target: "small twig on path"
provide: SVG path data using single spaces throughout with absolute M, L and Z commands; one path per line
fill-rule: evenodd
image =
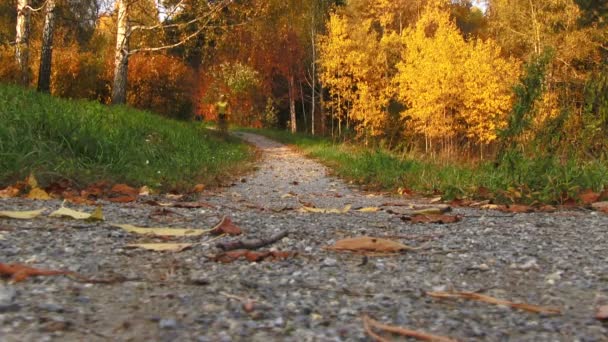
M 290 233 L 288 231 L 284 231 L 277 234 L 266 239 L 239 240 L 234 241 L 222 242 L 216 244 L 217 247 L 225 251 L 228 251 L 238 249 L 256 249 L 273 243 L 282 239 Z
M 365 330 L 370 336 L 378 341 L 390 341 L 374 333 L 371 329 L 372 327 L 388 332 L 408 337 L 412 337 L 421 340 L 425 341 L 440 342 L 456 342 L 457 340 L 448 337 L 436 335 L 429 334 L 424 332 L 407 329 L 395 326 L 387 325 L 379 322 L 373 319 L 366 315 L 365 314 L 362 318 L 364 325 Z

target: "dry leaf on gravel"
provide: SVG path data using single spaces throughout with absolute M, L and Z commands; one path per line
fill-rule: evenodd
M 349 212 L 351 208 L 351 205 L 346 205 L 345 207 L 341 209 L 331 208 L 319 208 L 307 206 L 303 206 L 300 210 L 300 212 L 310 212 L 314 213 L 333 214 L 343 214 Z
M 503 305 L 535 313 L 552 314 L 561 314 L 560 309 L 545 307 L 522 303 L 515 303 L 510 301 L 499 299 L 493 297 L 472 292 L 427 292 L 428 295 L 434 298 L 443 299 L 452 299 L 456 298 L 473 300 L 496 305 Z
M 186 249 L 191 248 L 193 244 L 189 243 L 140 243 L 136 244 L 129 244 L 125 247 L 134 248 L 139 248 L 153 251 L 168 252 L 180 252 Z
M 382 342 L 390 340 L 383 337 L 374 332 L 372 329 L 373 328 L 387 332 L 400 335 L 402 336 L 415 338 L 419 340 L 437 342 L 457 342 L 457 340 L 444 336 L 434 335 L 427 333 L 419 331 L 412 330 L 395 326 L 387 325 L 379 322 L 367 316 L 362 317 L 365 332 L 376 341 Z
M 381 210 L 379 207 L 365 207 L 361 208 L 355 210 L 361 212 L 370 213 L 377 212 Z
M 69 208 L 63 207 L 49 214 L 49 217 L 67 217 L 79 220 L 103 221 L 104 219 L 101 207 L 99 206 L 91 213 L 87 213 L 74 210 Z
M 138 195 L 141 196 L 149 196 L 151 193 L 151 189 L 147 186 L 142 186 L 138 191 Z
M 18 264 L 6 264 L 0 263 L 0 275 L 7 277 L 10 276 L 12 282 L 19 282 L 24 280 L 31 276 L 45 276 L 64 275 L 68 275 L 73 273 L 68 271 L 54 270 L 49 270 L 33 268 L 26 265 Z
M 258 262 L 266 260 L 274 261 L 283 260 L 295 255 L 291 252 L 277 251 L 254 251 L 243 249 L 238 250 L 233 250 L 221 253 L 212 258 L 215 262 L 229 263 L 235 261 L 241 258 L 245 259 L 250 262 Z
M 446 224 L 459 222 L 463 218 L 458 215 L 453 216 L 451 215 L 415 215 L 410 217 L 409 216 L 409 221 L 415 224 L 420 223 L 431 223 Z
M 204 191 L 205 189 L 205 185 L 203 184 L 198 184 L 194 186 L 192 190 L 193 193 L 200 193 Z
M 127 231 L 127 232 L 139 234 L 161 236 L 199 236 L 209 232 L 210 230 L 191 229 L 185 228 L 171 228 L 167 227 L 157 228 L 150 228 L 138 227 L 128 224 L 113 224 L 113 226 L 120 228 Z
M 324 249 L 336 251 L 346 251 L 358 253 L 397 253 L 412 250 L 420 249 L 421 247 L 414 248 L 392 240 L 365 236 L 360 237 L 350 238 L 335 241 L 337 242 L 332 246 L 325 247 Z
M 534 211 L 535 210 L 531 207 L 526 205 L 522 205 L 514 204 L 513 205 L 499 206 L 497 209 L 500 211 L 508 213 L 530 213 Z
M 233 223 L 230 218 L 231 217 L 224 216 L 220 222 L 210 231 L 211 234 L 216 235 L 226 234 L 229 235 L 238 235 L 242 234 L 242 229 L 235 225 Z
M 596 313 L 595 318 L 599 320 L 608 320 L 608 305 L 603 305 L 598 307 Z
M 10 186 L 9 186 L 4 189 L 0 190 L 0 198 L 10 198 L 17 197 L 20 193 L 20 189 L 16 187 Z
M 608 201 L 605 201 L 601 202 L 597 202 L 592 204 L 591 207 L 595 210 L 605 213 L 608 213 Z
M 34 200 L 49 200 L 53 198 L 44 190 L 36 187 L 32 188 L 26 196 L 26 198 Z
M 28 211 L 0 211 L 0 218 L 2 217 L 16 219 L 32 219 L 42 214 L 46 209 L 47 208 L 43 208 L 43 209 Z

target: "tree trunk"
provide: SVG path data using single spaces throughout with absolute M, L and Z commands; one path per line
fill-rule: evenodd
M 296 133 L 297 131 L 296 117 L 295 102 L 296 91 L 295 88 L 295 83 L 294 76 L 290 74 L 289 79 L 289 91 L 290 113 L 290 125 L 291 133 Z
M 315 7 L 313 4 L 312 17 L 311 32 L 312 54 L 312 71 L 311 94 L 311 133 L 314 137 L 315 133 L 315 104 L 316 82 L 316 45 L 315 38 L 316 34 L 315 25 L 316 25 L 315 18 Z
M 117 5 L 118 9 L 117 26 L 117 38 L 115 50 L 115 55 L 114 78 L 112 90 L 112 104 L 124 104 L 126 101 L 128 68 L 129 46 L 129 37 L 128 8 L 126 0 L 118 0 Z
M 43 33 L 43 38 L 41 54 L 37 90 L 43 92 L 50 92 L 50 83 L 52 59 L 53 39 L 55 20 L 55 0 L 47 0 L 46 8 L 46 12 Z
M 30 23 L 30 0 L 17 0 L 17 19 L 16 26 L 15 49 L 15 56 L 20 70 L 20 80 L 23 86 L 27 86 L 29 83 L 29 45 Z

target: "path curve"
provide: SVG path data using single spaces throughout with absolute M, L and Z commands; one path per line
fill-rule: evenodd
M 45 218 L 19 222 L 0 219 L 0 262 L 24 262 L 45 267 L 67 269 L 89 275 L 108 276 L 115 273 L 137 280 L 109 285 L 90 285 L 59 277 L 34 278 L 18 284 L 0 283 L 0 339 L 4 341 L 58 340 L 63 341 L 367 341 L 360 318 L 365 313 L 383 322 L 467 341 L 606 341 L 608 326 L 594 318 L 595 307 L 608 304 L 608 216 L 587 211 L 507 215 L 499 212 L 454 209 L 465 218 L 456 224 L 412 224 L 402 220 L 398 212 L 410 210 L 411 201 L 365 192 L 329 176 L 325 167 L 274 141 L 249 133 L 237 133 L 262 151 L 258 169 L 229 187 L 204 192 L 198 200 L 212 204 L 214 208 L 192 209 L 171 208 L 169 213 L 143 203 L 123 205 L 104 203 L 105 223 L 86 223 Z M 240 261 L 228 264 L 217 263 L 205 257 L 219 252 L 206 237 L 188 240 L 197 244 L 192 248 L 176 254 L 157 253 L 125 248 L 128 243 L 145 240 L 112 227 L 110 222 L 127 223 L 143 226 L 210 228 L 225 214 L 246 231 L 247 238 L 265 238 L 286 230 L 290 236 L 270 246 L 275 249 L 298 252 L 300 256 L 283 261 L 254 263 Z M 397 256 L 365 258 L 361 256 L 335 253 L 322 249 L 339 239 L 363 235 L 405 237 L 399 241 L 416 247 L 430 241 L 427 248 Z M 469 301 L 430 299 L 425 292 L 450 290 L 479 292 L 504 299 L 560 308 L 563 315 L 545 315 Z M 58 208 L 59 201 L 39 202 L 0 199 L 0 209 Z M 302 213 L 297 210 L 306 204 L 322 208 L 341 208 L 350 204 L 353 209 L 345 214 Z M 358 212 L 353 208 L 375 206 L 396 201 L 404 206 L 387 206 L 375 213 Z

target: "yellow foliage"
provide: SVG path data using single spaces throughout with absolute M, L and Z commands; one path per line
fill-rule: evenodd
M 403 62 L 398 65 L 399 73 L 396 78 L 399 98 L 407 104 L 408 108 L 402 115 L 412 119 L 412 125 L 416 132 L 422 134 L 431 139 L 442 139 L 457 136 L 465 136 L 477 143 L 485 144 L 496 140 L 497 129 L 504 127 L 506 123 L 506 115 L 511 107 L 512 99 L 511 88 L 517 78 L 519 65 L 513 61 L 504 59 L 500 55 L 500 48 L 492 40 L 466 42 L 460 34 L 454 23 L 450 20 L 449 13 L 435 8 L 427 8 L 414 28 L 404 36 L 405 51 L 403 55 Z

